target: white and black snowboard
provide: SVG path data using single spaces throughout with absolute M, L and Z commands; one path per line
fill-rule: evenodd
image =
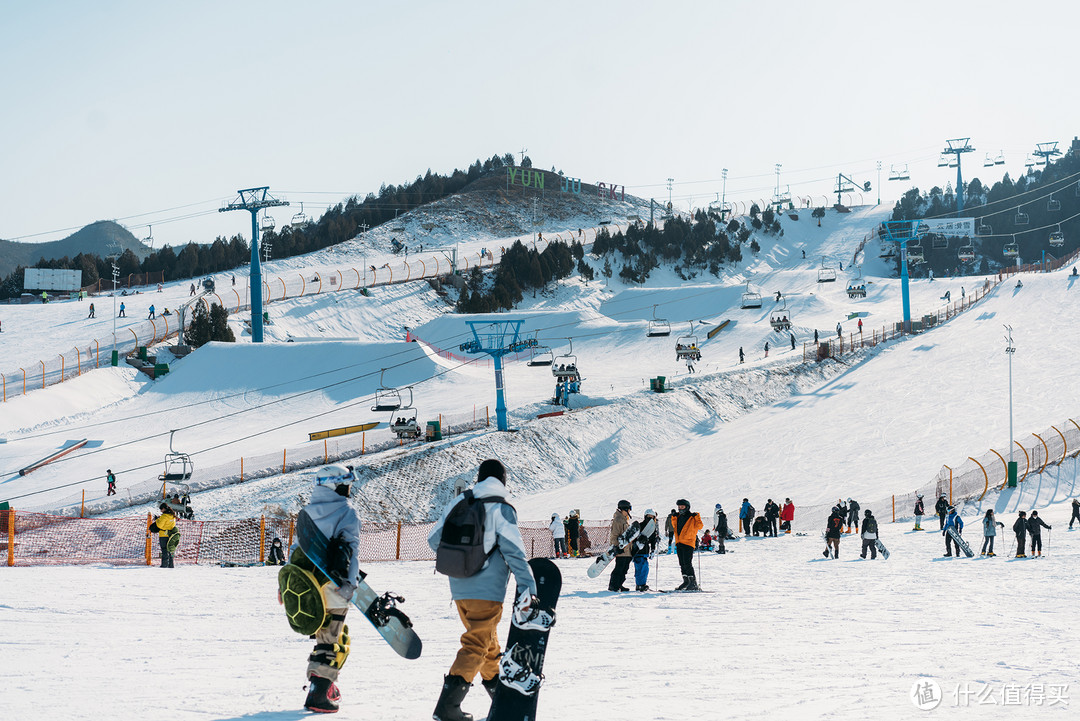
M 639 521 L 633 522 L 604 553 L 597 557 L 588 568 L 587 573 L 590 578 L 597 578 L 616 556 L 638 537 L 651 535 L 656 529 L 655 519 L 651 518 L 644 525 Z
M 970 558 L 974 555 L 972 550 L 968 544 L 956 530 L 954 526 L 947 526 L 947 532 L 966 557 Z

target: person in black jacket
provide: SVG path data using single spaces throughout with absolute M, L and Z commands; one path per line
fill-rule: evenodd
M 852 528 L 854 528 L 854 533 L 859 534 L 859 514 L 860 506 L 857 502 L 850 498 L 847 501 L 848 514 L 847 519 L 847 533 L 852 533 Z
M 1017 546 L 1016 558 L 1026 558 L 1025 549 L 1025 541 L 1027 530 L 1027 525 L 1026 512 L 1020 511 L 1017 519 L 1014 523 L 1012 528 L 1016 536 Z
M 1073 499 L 1072 504 L 1072 514 L 1069 523 L 1069 527 L 1071 531 L 1074 520 L 1075 521 L 1080 521 L 1080 500 L 1076 499 Z
M 1031 549 L 1036 557 L 1041 556 L 1042 547 L 1041 534 L 1041 528 L 1051 529 L 1052 527 L 1044 522 L 1038 515 L 1038 511 L 1032 511 L 1027 523 Z
M 285 565 L 286 561 L 283 549 L 283 545 L 280 538 L 275 537 L 272 541 L 270 549 L 265 563 L 266 565 L 281 566 Z
M 826 548 L 823 554 L 828 559 L 830 548 L 832 549 L 832 559 L 838 559 L 839 543 L 843 528 L 844 518 L 841 514 L 840 507 L 835 506 L 827 522 L 825 537 L 826 539 Z
M 869 508 L 864 511 L 865 517 L 861 534 L 862 542 L 861 558 L 865 559 L 868 551 L 871 553 L 871 560 L 875 560 L 877 555 L 878 524 Z
M 724 542 L 728 535 L 729 531 L 728 526 L 727 517 L 720 504 L 716 504 L 716 511 L 714 515 L 716 521 L 714 530 L 715 530 L 717 542 L 717 553 L 722 554 L 726 553 Z
M 568 518 L 565 523 L 566 534 L 571 554 L 575 557 L 579 556 L 578 544 L 580 523 L 579 512 L 576 510 L 571 510 Z
M 915 523 L 913 530 L 921 530 L 921 521 L 924 514 L 924 507 L 923 496 L 918 493 L 914 509 Z
M 653 531 L 649 534 L 640 534 L 631 544 L 631 554 L 633 559 L 636 591 L 641 592 L 650 590 L 647 584 L 649 569 L 649 557 L 655 553 L 660 537 L 655 510 L 647 509 L 641 523 L 643 528 L 651 518 L 653 522 Z
M 949 505 L 948 501 L 946 499 L 945 495 L 941 495 L 935 505 L 935 510 L 939 516 L 940 530 L 944 530 L 945 522 L 946 517 Z
M 769 498 L 764 508 L 764 513 L 768 523 L 772 536 L 776 538 L 778 531 L 778 520 L 780 509 L 778 505 Z M 766 535 L 770 535 L 768 532 Z

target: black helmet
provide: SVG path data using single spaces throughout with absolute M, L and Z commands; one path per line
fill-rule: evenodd
M 870 517 L 872 514 L 870 509 L 866 509 L 864 512 L 864 516 Z
M 620 500 L 617 505 L 618 510 L 627 511 L 632 510 L 631 503 L 627 500 Z
M 690 508 L 690 504 L 688 500 L 684 499 L 678 499 L 676 503 L 676 506 L 686 506 L 688 510 Z

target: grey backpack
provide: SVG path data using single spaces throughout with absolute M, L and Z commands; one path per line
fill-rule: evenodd
M 499 498 L 476 498 L 471 490 L 466 490 L 447 516 L 445 520 L 436 554 L 436 570 L 440 573 L 455 578 L 466 578 L 472 576 L 481 570 L 490 555 L 498 546 L 497 542 L 490 552 L 485 553 L 484 546 L 485 503 L 500 503 L 512 507 L 506 500 Z

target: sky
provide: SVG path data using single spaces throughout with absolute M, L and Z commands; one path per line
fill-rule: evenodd
M 0 173 L 0 238 L 33 242 L 59 239 L 94 220 L 115 219 L 141 238 L 153 235 L 155 247 L 250 233 L 250 215 L 215 212 L 241 188 L 264 186 L 294 205 L 274 213 L 279 227 L 301 210 L 315 218 L 334 203 L 421 175 L 467 167 L 475 159 L 524 150 L 537 166 L 594 182 L 624 185 L 628 193 L 667 200 L 667 178 L 675 179 L 670 196 L 677 207 L 702 207 L 723 191 L 722 169 L 728 168 L 727 199 L 751 199 L 771 196 L 780 162 L 782 184 L 798 196 L 830 192 L 840 172 L 874 188 L 863 200 L 891 202 L 913 184 L 924 189 L 955 180 L 955 171 L 935 164 L 948 138 L 969 137 L 976 151 L 965 156 L 964 177 L 995 181 L 1005 169 L 1016 177 L 1036 142 L 1072 140 L 1080 99 L 1062 89 L 1073 62 L 1071 47 L 1047 30 L 1078 12 L 1068 3 L 1036 3 L 1028 13 L 1007 2 L 806 3 L 784 2 L 552 2 L 370 3 L 318 0 L 300 6 L 276 0 L 181 4 L 10 0 L 0 5 L 0 61 L 7 70 L 0 79 L 8 110 L 0 115 L 5 172 Z M 1004 151 L 1008 163 L 982 172 L 983 156 Z M 888 182 L 889 168 L 908 165 L 910 182 Z

